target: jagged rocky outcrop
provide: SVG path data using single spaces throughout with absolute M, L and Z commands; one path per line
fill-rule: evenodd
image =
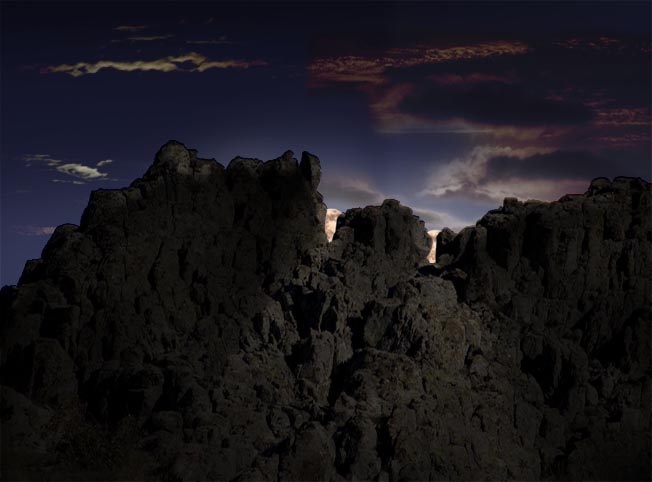
M 612 182 L 605 178 L 594 179 L 585 195 L 566 196 L 552 204 L 533 201 L 523 203 L 507 198 L 502 207 L 487 214 L 476 225 L 457 234 L 445 230 L 438 237 L 438 259 L 447 277 L 455 282 L 461 300 L 479 310 L 488 309 L 492 315 L 507 320 L 507 329 L 517 336 L 521 370 L 536 381 L 543 397 L 542 425 L 566 435 L 564 443 L 542 430 L 542 462 L 549 466 L 558 457 L 572 479 L 596 478 L 601 479 L 650 478 L 650 413 L 652 401 L 651 359 L 652 315 L 652 203 L 650 184 L 640 179 L 619 177 Z M 589 460 L 591 465 L 589 472 L 584 466 Z
M 339 218 L 332 243 L 327 242 L 324 227 L 326 209 L 318 192 L 320 161 L 306 152 L 299 163 L 291 152 L 267 162 L 236 157 L 226 168 L 173 141 L 161 148 L 152 167 L 127 189 L 94 191 L 79 226 L 59 226 L 39 259 L 28 262 L 18 285 L 2 288 L 2 353 L 0 363 L 3 469 L 9 478 L 56 479 L 281 480 L 638 479 L 649 477 L 652 381 L 650 362 L 650 272 L 652 241 L 650 184 L 635 179 L 595 180 L 587 194 L 550 203 L 520 203 L 512 200 L 458 235 L 445 229 L 438 236 L 438 264 L 426 263 L 432 240 L 411 210 L 390 199 L 380 206 L 349 210 Z

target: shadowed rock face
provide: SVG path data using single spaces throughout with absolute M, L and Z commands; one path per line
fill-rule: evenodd
M 332 243 L 327 243 L 324 227 L 326 209 L 318 192 L 319 159 L 304 152 L 300 163 L 289 152 L 270 162 L 236 158 L 226 168 L 173 141 L 162 148 L 147 173 L 126 189 L 94 191 L 79 226 L 59 226 L 39 259 L 28 262 L 18 285 L 2 288 L 2 452 L 7 478 L 58 479 L 274 480 L 641 479 L 649 476 L 652 383 L 650 361 L 650 308 L 652 239 L 650 184 L 635 179 L 595 180 L 586 194 L 550 203 L 520 203 L 510 200 L 458 235 L 446 229 L 438 235 L 438 265 L 427 264 L 431 241 L 423 225 L 410 209 L 388 199 L 381 206 L 350 210 L 339 217 Z

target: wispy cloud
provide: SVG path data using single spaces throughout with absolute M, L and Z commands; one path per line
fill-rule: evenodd
M 175 71 L 190 72 L 203 72 L 207 70 L 216 68 L 221 69 L 247 69 L 251 67 L 266 66 L 267 62 L 260 60 L 224 60 L 218 61 L 210 60 L 203 55 L 195 52 L 191 52 L 180 56 L 168 56 L 163 58 L 152 60 L 120 61 L 105 60 L 96 62 L 80 62 L 73 64 L 65 64 L 49 66 L 42 69 L 40 73 L 65 73 L 74 77 L 91 74 L 95 74 L 104 69 L 112 69 L 125 72 L 144 71 L 171 72 Z
M 419 113 L 413 113 L 403 108 L 403 104 L 408 97 L 415 89 L 415 85 L 409 81 L 372 92 L 369 92 L 369 100 L 370 113 L 376 124 L 376 128 L 380 133 L 391 134 L 431 133 L 444 134 L 488 135 L 497 138 L 508 137 L 512 139 L 527 140 L 537 139 L 546 131 L 550 131 L 552 127 L 495 125 L 465 119 L 461 108 L 459 114 L 453 113 L 449 116 L 437 118 Z
M 439 212 L 428 209 L 416 208 L 412 208 L 413 213 L 419 217 L 422 220 L 429 225 L 442 225 L 445 221 L 445 215 Z
M 138 32 L 144 30 L 149 27 L 146 25 L 120 25 L 122 26 L 118 26 L 114 27 L 114 30 L 118 31 L 127 32 Z
M 596 175 L 605 170 L 606 162 L 588 153 L 555 150 L 550 148 L 527 147 L 523 148 L 484 145 L 475 147 L 468 155 L 456 159 L 435 169 L 425 188 L 418 195 L 429 198 L 460 197 L 474 199 L 490 203 L 500 203 L 506 197 L 515 197 L 521 199 L 555 200 L 566 194 L 584 192 L 588 184 L 586 173 L 591 166 Z
M 13 226 L 13 229 L 16 234 L 23 236 L 43 236 L 50 235 L 54 232 L 55 228 L 54 226 L 40 226 L 22 225 Z
M 428 208 L 418 207 L 420 208 L 412 208 L 413 214 L 417 216 L 424 222 L 428 229 L 442 229 L 445 227 L 458 231 L 464 227 L 474 224 L 474 221 L 467 219 L 463 219 L 448 212 L 439 211 Z M 406 203 L 408 206 L 414 203 Z
M 313 83 L 334 82 L 348 82 L 382 84 L 388 80 L 383 76 L 388 70 L 457 61 L 467 60 L 506 55 L 514 55 L 525 54 L 528 50 L 528 46 L 524 42 L 502 41 L 489 42 L 447 47 L 421 46 L 389 49 L 384 56 L 363 56 L 351 55 L 324 57 L 316 58 L 308 67 Z
M 329 175 L 324 178 L 320 187 L 320 191 L 328 202 L 336 202 L 347 207 L 364 207 L 368 205 L 380 204 L 385 197 L 372 183 L 365 179 L 349 177 Z
M 555 42 L 556 46 L 566 49 L 580 51 L 598 50 L 599 51 L 612 51 L 616 52 L 621 51 L 635 49 L 644 54 L 649 54 L 652 50 L 649 44 L 649 40 L 645 41 L 627 41 L 622 39 L 605 36 L 591 37 L 581 38 L 575 37 L 569 38 Z
M 411 133 L 442 133 L 465 134 L 490 134 L 492 130 L 484 126 L 474 125 L 460 118 L 446 119 L 445 121 L 426 118 L 401 110 L 401 104 L 414 88 L 413 83 L 403 83 L 383 89 L 374 93 L 370 92 L 370 108 L 371 114 L 375 121 L 379 132 L 388 134 Z
M 427 187 L 419 193 L 421 195 L 436 198 L 458 195 L 464 195 L 489 200 L 496 200 L 495 194 L 483 187 L 483 182 L 486 178 L 489 167 L 489 162 L 492 157 L 503 155 L 523 157 L 540 151 L 530 149 L 518 150 L 510 147 L 496 146 L 477 146 L 467 155 L 456 159 L 435 169 L 430 178 Z
M 25 163 L 26 167 L 31 167 L 35 163 L 42 163 L 50 167 L 56 166 L 62 163 L 63 161 L 56 159 L 52 158 L 49 154 L 27 154 L 22 158 Z
M 57 182 L 77 184 L 82 184 L 86 181 L 108 180 L 108 173 L 100 171 L 100 167 L 104 166 L 113 162 L 111 159 L 100 160 L 94 167 L 79 163 L 64 162 L 63 160 L 55 159 L 50 154 L 27 154 L 22 158 L 25 163 L 26 167 L 31 167 L 39 164 L 46 167 L 51 168 L 62 174 L 80 179 L 83 181 L 74 180 L 76 181 L 67 180 L 53 179 L 52 182 Z
M 110 42 L 116 43 L 123 42 L 143 42 L 154 41 L 165 40 L 175 37 L 172 35 L 152 35 L 148 36 L 131 36 L 124 39 L 115 39 Z
M 467 74 L 457 74 L 453 73 L 435 74 L 430 75 L 427 79 L 431 80 L 440 85 L 457 85 L 472 84 L 486 82 L 517 83 L 517 79 L 512 76 L 495 74 L 491 73 L 474 72 Z
M 651 139 L 649 132 L 645 132 L 641 133 L 634 133 L 612 134 L 597 135 L 587 138 L 587 141 L 595 142 L 603 145 L 607 145 L 610 147 L 628 147 L 649 144 Z
M 83 181 L 72 180 L 52 179 L 51 182 L 56 183 L 72 184 L 77 185 L 84 185 L 87 183 Z
M 226 35 L 217 39 L 206 39 L 190 40 L 186 40 L 186 44 L 207 45 L 230 45 L 236 43 L 227 39 Z
M 596 125 L 615 126 L 650 126 L 652 121 L 649 108 L 642 107 L 636 108 L 616 107 L 608 109 L 605 108 L 596 110 L 597 117 L 596 120 Z

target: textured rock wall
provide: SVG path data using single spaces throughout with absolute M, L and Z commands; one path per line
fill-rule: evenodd
M 552 426 L 565 435 L 564 440 L 541 436 L 542 460 L 551 465 L 558 458 L 571 478 L 645 478 L 650 476 L 649 466 L 640 463 L 650 460 L 651 355 L 652 239 L 652 199 L 649 184 L 639 179 L 619 177 L 612 182 L 604 178 L 595 179 L 584 196 L 564 196 L 557 203 L 525 202 L 506 199 L 503 207 L 487 214 L 475 226 L 455 235 L 449 231 L 439 234 L 438 260 L 448 278 L 455 282 L 460 299 L 478 310 L 487 310 L 504 321 L 509 332 L 519 333 L 521 370 L 535 379 L 542 392 L 545 405 L 543 427 Z
M 79 226 L 59 226 L 39 259 L 28 262 L 18 286 L 2 288 L 2 451 L 9 478 L 57 479 L 292 480 L 594 479 L 641 479 L 650 473 L 650 273 L 650 185 L 637 180 L 595 181 L 587 195 L 551 204 L 523 204 L 512 201 L 457 235 L 445 229 L 438 237 L 438 265 L 427 264 L 432 240 L 411 210 L 390 199 L 380 206 L 349 210 L 339 218 L 332 243 L 327 243 L 323 227 L 326 209 L 317 190 L 320 176 L 319 160 L 306 152 L 299 163 L 290 152 L 270 162 L 236 158 L 226 168 L 173 141 L 162 148 L 147 173 L 126 189 L 94 191 Z

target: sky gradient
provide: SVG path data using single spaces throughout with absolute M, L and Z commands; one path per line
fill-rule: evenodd
M 485 212 L 498 206 L 506 196 L 554 200 L 567 193 L 583 193 L 592 177 L 651 176 L 651 96 L 650 3 L 560 3 L 354 3 L 350 4 L 292 3 L 227 4 L 131 3 L 2 3 L 2 7 L 1 284 L 15 284 L 27 259 L 38 257 L 54 226 L 68 222 L 77 224 L 93 189 L 123 187 L 144 173 L 160 145 L 173 138 L 226 165 L 237 155 L 268 160 L 291 148 L 298 156 L 303 149 L 321 157 L 323 176 L 320 189 L 328 206 L 339 210 L 379 203 L 388 196 L 401 200 L 425 220 L 429 229 L 458 228 L 475 222 Z

